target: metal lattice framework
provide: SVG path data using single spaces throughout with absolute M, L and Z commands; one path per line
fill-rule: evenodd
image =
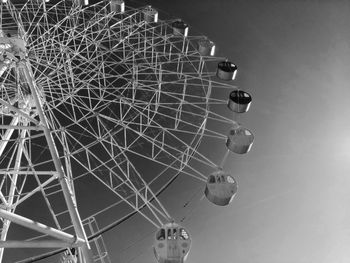
M 51 3 L 41 0 L 30 0 L 20 5 L 14 5 L 9 1 L 1 4 L 2 34 L 0 45 L 0 110 L 1 114 L 0 155 L 1 247 L 82 247 L 85 261 L 92 262 L 88 257 L 89 246 L 79 212 L 83 211 L 84 217 L 102 217 L 107 213 L 115 215 L 109 222 L 103 221 L 106 226 L 136 211 L 157 228 L 172 218 L 156 196 L 180 173 L 205 182 L 207 177 L 206 171 L 211 171 L 221 165 L 211 159 L 201 150 L 200 143 L 207 138 L 215 140 L 224 147 L 228 129 L 234 120 L 218 113 L 216 105 L 226 105 L 228 92 L 236 87 L 220 82 L 214 78 L 217 63 L 224 58 L 200 55 L 196 42 L 204 37 L 174 35 L 170 21 L 146 22 L 141 8 L 127 7 L 124 13 L 112 12 L 108 0 L 84 7 L 73 1 L 62 1 Z M 82 207 L 78 200 L 83 200 L 88 191 L 94 191 L 95 187 L 106 190 L 106 197 L 99 196 L 99 205 Z M 8 233 L 11 222 L 30 228 L 36 232 L 25 232 L 23 241 L 11 241 Z M 40 211 L 46 211 L 45 218 L 37 217 L 21 206 L 28 207 L 34 206 L 40 207 Z M 28 219 L 43 222 L 42 226 L 31 224 Z M 56 239 L 51 241 L 42 240 L 48 236 Z M 1 248 L 0 261 L 4 252 Z M 216 128 L 225 127 L 224 131 Z M 46 231 L 46 226 L 52 227 Z

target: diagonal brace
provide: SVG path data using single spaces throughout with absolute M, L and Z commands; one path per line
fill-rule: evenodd
M 65 242 L 70 244 L 74 244 L 78 243 L 81 244 L 85 243 L 85 239 L 78 238 L 70 234 L 66 233 L 62 231 L 48 226 L 19 215 L 9 212 L 3 209 L 0 209 L 0 217 L 1 217 L 10 221 L 17 224 L 36 231 L 49 235 L 49 236 L 57 238 Z

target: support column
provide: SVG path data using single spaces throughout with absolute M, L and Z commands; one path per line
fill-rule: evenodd
M 27 63 L 20 62 L 18 66 L 20 71 L 22 69 L 25 75 L 27 83 L 30 87 L 31 93 L 35 102 L 36 107 L 43 129 L 56 170 L 58 174 L 58 179 L 61 186 L 66 204 L 76 233 L 78 238 L 82 238 L 85 242 L 81 247 L 85 262 L 88 263 L 93 263 L 93 259 L 91 250 L 84 229 L 77 207 L 74 195 L 70 188 L 69 184 L 68 179 L 65 174 L 59 156 L 45 115 L 42 109 L 42 105 L 39 96 L 33 77 L 30 73 L 30 65 L 27 61 Z
M 22 156 L 23 151 L 24 139 L 26 132 L 26 130 L 22 130 L 20 134 L 20 141 L 18 142 L 16 159 L 15 164 L 14 171 L 15 173 L 11 175 L 7 175 L 11 178 L 11 183 L 8 200 L 4 204 L 7 210 L 12 212 L 16 208 L 12 208 L 16 187 L 18 176 L 17 172 L 19 171 L 20 164 Z M 3 153 L 13 133 L 14 129 L 9 129 L 5 131 L 5 135 L 2 139 L 0 143 L 0 157 Z M 1 230 L 1 234 L 0 239 L 2 241 L 6 240 L 8 231 L 11 223 L 11 221 L 7 219 L 3 219 L 3 226 Z M 17 125 L 19 120 L 19 116 L 14 116 L 11 122 L 11 125 Z M 4 252 L 4 248 L 0 246 L 0 262 L 2 262 Z M 3 199 L 6 198 L 2 195 Z

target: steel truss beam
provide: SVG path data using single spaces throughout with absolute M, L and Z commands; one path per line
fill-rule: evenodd
M 58 179 L 62 188 L 65 201 L 72 221 L 75 232 L 78 238 L 83 239 L 85 242 L 81 246 L 82 252 L 86 263 L 93 263 L 92 253 L 88 242 L 80 216 L 78 211 L 74 193 L 73 193 L 68 181 L 68 179 L 64 172 L 63 167 L 58 154 L 56 146 L 53 139 L 47 119 L 43 111 L 42 106 L 36 85 L 30 69 L 31 69 L 29 62 L 24 63 L 19 63 L 19 68 L 23 70 L 26 80 L 30 88 L 43 129 L 45 136 L 46 140 L 48 144 L 52 159 L 56 170 L 58 174 Z
M 84 239 L 79 238 L 72 235 L 64 232 L 60 230 L 53 228 L 38 222 L 32 220 L 27 218 L 7 211 L 3 209 L 0 209 L 0 217 L 1 217 L 8 220 L 12 222 L 33 230 L 49 235 L 49 236 L 57 238 L 71 245 L 76 244 L 80 244 L 80 245 L 85 243 Z
M 72 244 L 63 241 L 53 240 L 33 241 L 25 241 L 11 240 L 7 240 L 5 241 L 0 241 L 0 246 L 4 248 L 57 248 L 68 247 L 72 247 Z

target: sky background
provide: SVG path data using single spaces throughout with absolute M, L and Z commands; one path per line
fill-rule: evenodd
M 200 201 L 201 195 L 196 196 L 189 206 L 184 208 L 183 204 L 203 185 L 191 179 L 184 178 L 175 182 L 161 198 L 178 220 L 185 216 L 184 224 L 191 234 L 193 242 L 187 263 L 305 263 L 344 263 L 350 260 L 350 150 L 350 42 L 350 1 L 302 0 L 234 0 L 153 0 L 140 2 L 162 10 L 160 19 L 180 17 L 196 31 L 207 36 L 216 43 L 218 56 L 227 57 L 238 65 L 239 69 L 235 84 L 250 92 L 253 98 L 251 110 L 243 116 L 242 123 L 255 133 L 255 142 L 250 153 L 243 156 L 231 155 L 225 169 L 231 170 L 239 185 L 238 195 L 229 207 L 217 207 L 204 200 Z M 156 262 L 151 248 L 154 228 L 133 218 L 121 226 L 125 231 L 133 229 L 132 235 L 121 235 L 121 229 L 108 232 L 104 238 L 113 263 L 129 262 L 142 263 Z
M 333 1 L 299 0 L 290 1 L 262 0 L 239 1 L 227 0 L 210 1 L 204 0 L 155 0 L 146 2 L 174 17 L 180 17 L 198 32 L 206 35 L 217 44 L 217 55 L 227 57 L 239 66 L 236 84 L 253 95 L 252 109 L 242 118 L 242 123 L 254 132 L 255 140 L 252 151 L 246 156 L 232 156 L 226 166 L 226 170 L 231 170 L 239 183 L 239 191 L 233 203 L 228 208 L 215 207 L 204 200 L 193 210 L 184 223 L 192 235 L 193 245 L 187 263 L 213 262 L 222 263 L 230 262 L 241 263 L 294 263 L 325 262 L 344 263 L 350 260 L 350 207 L 350 150 L 350 106 L 350 2 L 338 0 Z M 151 252 L 144 252 L 140 244 L 140 256 L 131 257 L 135 263 L 153 262 Z M 187 188 L 181 182 L 168 192 L 175 200 L 178 189 Z M 179 213 L 183 212 L 179 204 Z

